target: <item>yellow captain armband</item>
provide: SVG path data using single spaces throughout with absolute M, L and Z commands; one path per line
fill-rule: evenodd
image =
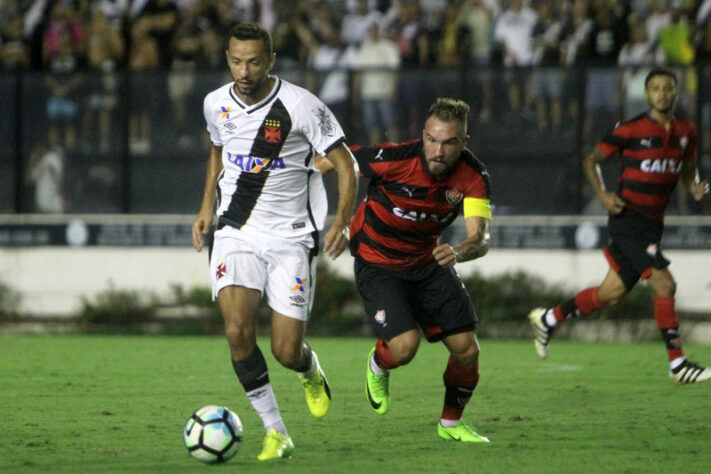
M 471 198 L 465 198 L 463 202 L 464 214 L 464 218 L 471 217 L 481 217 L 486 218 L 490 220 L 492 219 L 492 214 L 491 207 L 489 199 Z

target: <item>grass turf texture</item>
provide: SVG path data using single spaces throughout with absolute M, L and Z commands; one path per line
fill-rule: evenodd
M 4 436 L 0 447 L 0 472 L 192 472 L 209 469 L 219 472 L 265 472 L 277 469 L 287 472 L 437 472 L 709 472 L 711 434 L 710 385 L 674 387 L 668 379 L 663 344 L 591 344 L 554 340 L 550 359 L 539 361 L 530 341 L 481 340 L 481 382 L 464 418 L 492 440 L 491 445 L 467 445 L 439 440 L 435 425 L 440 413 L 443 396 L 441 377 L 447 357 L 443 345 L 423 343 L 415 360 L 391 375 L 391 410 L 385 417 L 372 413 L 364 394 L 365 359 L 373 341 L 369 339 L 310 339 L 329 378 L 334 397 L 328 417 L 318 420 L 310 417 L 297 376 L 278 366 L 270 356 L 267 341 L 260 339 L 282 413 L 296 447 L 294 458 L 263 463 L 256 460 L 264 434 L 260 421 L 251 408 L 229 364 L 227 346 L 222 337 L 74 336 L 0 336 L 0 424 Z M 208 404 L 223 404 L 237 411 L 245 427 L 245 438 L 239 454 L 225 465 L 207 466 L 189 456 L 182 443 L 183 422 L 195 409 Z M 687 345 L 686 353 L 700 362 L 711 362 L 711 347 Z

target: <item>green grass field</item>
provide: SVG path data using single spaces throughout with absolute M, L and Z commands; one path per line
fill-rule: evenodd
M 588 344 L 554 340 L 550 359 L 538 360 L 529 341 L 482 340 L 481 381 L 464 418 L 492 440 L 491 445 L 463 445 L 438 439 L 435 426 L 443 398 L 441 377 L 446 358 L 444 346 L 423 344 L 413 363 L 394 372 L 391 378 L 391 411 L 383 417 L 371 412 L 363 391 L 365 358 L 373 341 L 369 339 L 310 339 L 331 382 L 334 398 L 329 415 L 320 421 L 309 416 L 297 376 L 275 364 L 264 340 L 260 340 L 285 421 L 296 446 L 295 457 L 264 464 L 256 461 L 264 433 L 232 371 L 223 337 L 0 336 L 0 471 L 7 472 L 209 472 L 332 472 L 355 473 L 427 472 L 431 473 L 512 472 L 708 472 L 711 464 L 711 384 L 678 388 L 669 382 L 663 344 Z M 206 404 L 224 404 L 239 413 L 245 428 L 245 440 L 238 455 L 225 465 L 207 466 L 190 457 L 182 444 L 182 425 L 192 411 Z M 711 363 L 711 346 L 686 346 L 686 353 L 700 362 Z

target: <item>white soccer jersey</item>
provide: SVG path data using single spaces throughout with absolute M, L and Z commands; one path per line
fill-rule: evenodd
M 235 93 L 231 82 L 208 94 L 204 101 L 204 114 L 209 134 L 214 145 L 222 148 L 222 161 L 224 169 L 219 178 L 217 207 L 218 229 L 227 226 L 247 232 L 254 231 L 280 237 L 299 240 L 322 228 L 327 214 L 327 200 L 321 174 L 312 166 L 316 152 L 323 155 L 345 140 L 342 128 L 328 108 L 315 96 L 303 88 L 275 77 L 274 87 L 267 97 L 254 105 L 246 105 Z

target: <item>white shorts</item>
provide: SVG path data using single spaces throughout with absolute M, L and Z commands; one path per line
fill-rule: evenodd
M 225 227 L 215 232 L 210 265 L 213 299 L 217 298 L 221 289 L 227 286 L 240 286 L 258 290 L 266 295 L 269 306 L 274 310 L 286 316 L 305 321 L 307 320 L 314 298 L 317 260 L 317 253 L 310 248 L 307 243 L 251 235 L 229 227 Z

